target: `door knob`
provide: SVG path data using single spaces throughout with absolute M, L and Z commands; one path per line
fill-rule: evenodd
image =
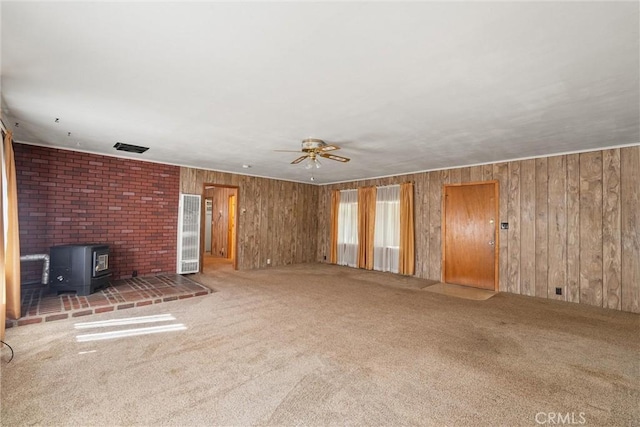
M 489 245 L 492 246 L 496 245 L 495 244 L 495 241 L 491 240 L 490 242 L 489 240 Z

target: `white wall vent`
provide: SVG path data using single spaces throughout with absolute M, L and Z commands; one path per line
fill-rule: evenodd
M 181 194 L 179 204 L 178 227 L 177 264 L 177 274 L 195 273 L 199 272 L 200 232 L 201 199 L 201 195 Z

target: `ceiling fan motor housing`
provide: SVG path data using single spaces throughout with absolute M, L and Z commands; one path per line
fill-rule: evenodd
M 324 141 L 319 139 L 313 138 L 307 138 L 309 139 L 304 139 L 302 142 L 302 151 L 307 152 L 313 152 L 327 145 Z

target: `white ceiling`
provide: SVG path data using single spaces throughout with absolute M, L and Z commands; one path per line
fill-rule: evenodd
M 640 143 L 639 2 L 324 2 L 284 3 L 204 2 L 190 3 L 130 2 L 2 2 L 2 117 L 17 141 L 112 155 L 124 155 L 112 147 L 117 142 L 148 146 L 148 152 L 126 157 L 239 173 L 308 182 L 311 173 L 302 166 L 288 164 L 299 155 L 273 151 L 277 149 L 299 150 L 301 140 L 312 136 L 343 147 L 336 154 L 353 158 L 346 165 L 326 160 L 314 174 L 317 184 Z

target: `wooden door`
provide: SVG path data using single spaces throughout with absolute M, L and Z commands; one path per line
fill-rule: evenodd
M 497 261 L 498 247 L 497 217 L 498 209 L 498 181 L 489 182 L 445 185 L 443 225 L 443 268 L 444 282 L 492 290 L 497 290 L 498 276 L 498 265 Z

